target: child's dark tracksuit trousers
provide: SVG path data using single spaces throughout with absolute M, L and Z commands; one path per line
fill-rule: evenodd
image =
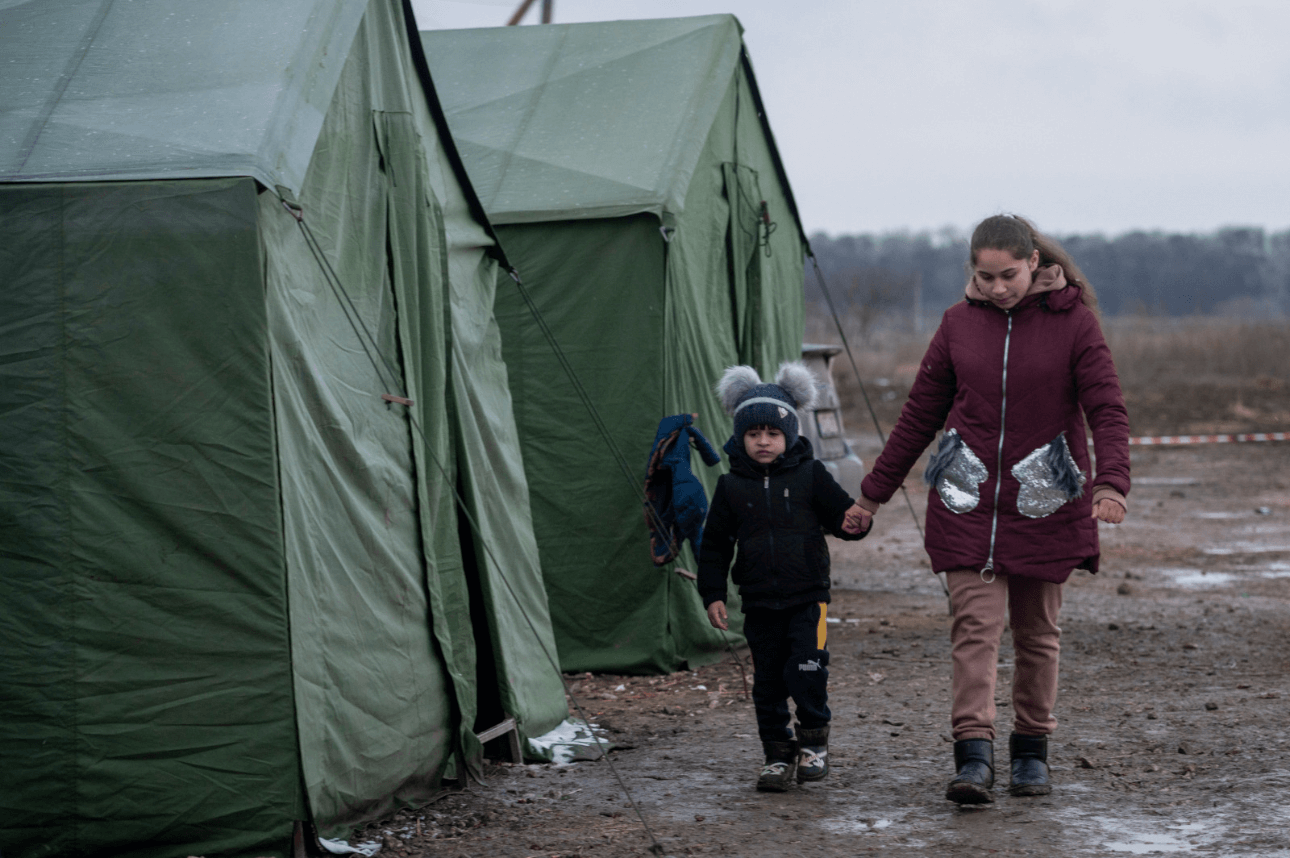
M 783 609 L 749 607 L 745 609 L 744 633 L 751 651 L 754 668 L 753 698 L 760 739 L 764 742 L 784 742 L 792 739 L 788 698 L 795 702 L 798 724 L 805 729 L 817 729 L 829 725 L 831 715 L 827 700 L 827 686 L 829 653 L 826 648 L 826 605 L 821 602 L 812 602 Z

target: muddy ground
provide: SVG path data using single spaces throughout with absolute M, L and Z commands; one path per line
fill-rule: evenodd
M 384 856 L 646 856 L 654 837 L 667 855 L 828 856 L 1208 854 L 1254 856 L 1290 855 L 1290 718 L 1290 444 L 1266 444 L 1134 449 L 1130 518 L 1122 526 L 1103 526 L 1103 573 L 1073 575 L 1065 591 L 1061 687 L 1051 752 L 1054 792 L 1046 798 L 1010 798 L 999 784 L 994 805 L 960 809 L 941 797 L 952 770 L 949 730 L 949 617 L 939 581 L 930 572 L 909 512 L 894 502 L 880 514 L 874 537 L 857 544 L 833 543 L 836 576 L 830 628 L 833 773 L 826 781 L 779 794 L 759 794 L 752 787 L 760 761 L 753 714 L 734 660 L 664 677 L 571 676 L 577 697 L 618 746 L 605 761 L 564 765 L 488 765 L 486 783 L 373 827 L 357 839 L 385 839 Z M 1000 656 L 999 731 L 1010 730 L 1011 647 L 1006 634 Z M 913 507 L 923 514 L 924 489 L 911 481 Z M 876 440 L 860 452 L 871 461 Z

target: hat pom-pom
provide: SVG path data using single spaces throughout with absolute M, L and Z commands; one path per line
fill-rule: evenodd
M 720 401 L 727 414 L 733 415 L 736 407 L 743 395 L 752 388 L 762 383 L 757 371 L 752 366 L 738 365 L 726 369 L 716 387 L 716 391 Z
M 799 361 L 781 363 L 775 383 L 784 389 L 794 400 L 798 409 L 809 410 L 815 404 L 817 392 L 817 380 L 808 368 Z

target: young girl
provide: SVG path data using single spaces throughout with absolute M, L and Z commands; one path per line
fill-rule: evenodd
M 1010 792 L 1014 795 L 1048 794 L 1047 738 L 1057 724 L 1052 714 L 1057 690 L 1062 584 L 1077 567 L 1097 573 L 1099 556 L 1097 521 L 1120 523 L 1125 517 L 1129 487 L 1128 420 L 1114 365 L 1100 328 L 1094 292 L 1064 248 L 1021 217 L 1002 215 L 986 219 L 974 230 L 970 245 L 971 275 L 964 300 L 947 310 L 929 346 L 896 427 L 862 486 L 861 505 L 871 513 L 891 498 L 937 431 L 944 428 L 937 451 L 924 476 L 930 485 L 925 543 L 935 570 L 946 572 L 952 607 L 952 724 L 956 773 L 947 790 L 947 799 L 968 805 L 993 801 L 996 662 L 1006 617 L 1011 625 L 1015 650 Z M 1084 419 L 1091 428 L 1098 471 L 1091 478 Z

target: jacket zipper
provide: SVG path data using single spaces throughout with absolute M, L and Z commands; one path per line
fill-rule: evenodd
M 996 480 L 991 532 L 988 558 L 985 565 L 980 571 L 981 579 L 986 580 L 986 574 L 990 573 L 989 581 L 994 581 L 994 557 L 999 511 L 999 502 L 1003 472 L 1003 458 L 1007 401 L 1007 377 L 1011 330 L 1013 318 L 1010 310 L 1006 311 L 1007 327 L 1003 354 L 1002 389 L 1000 424 L 1000 434 L 998 446 Z
M 764 491 L 766 496 L 768 517 L 768 545 L 770 553 L 772 582 L 777 582 L 777 564 L 775 560 L 773 517 L 774 519 L 773 502 L 770 490 L 770 478 L 768 470 L 764 477 Z

